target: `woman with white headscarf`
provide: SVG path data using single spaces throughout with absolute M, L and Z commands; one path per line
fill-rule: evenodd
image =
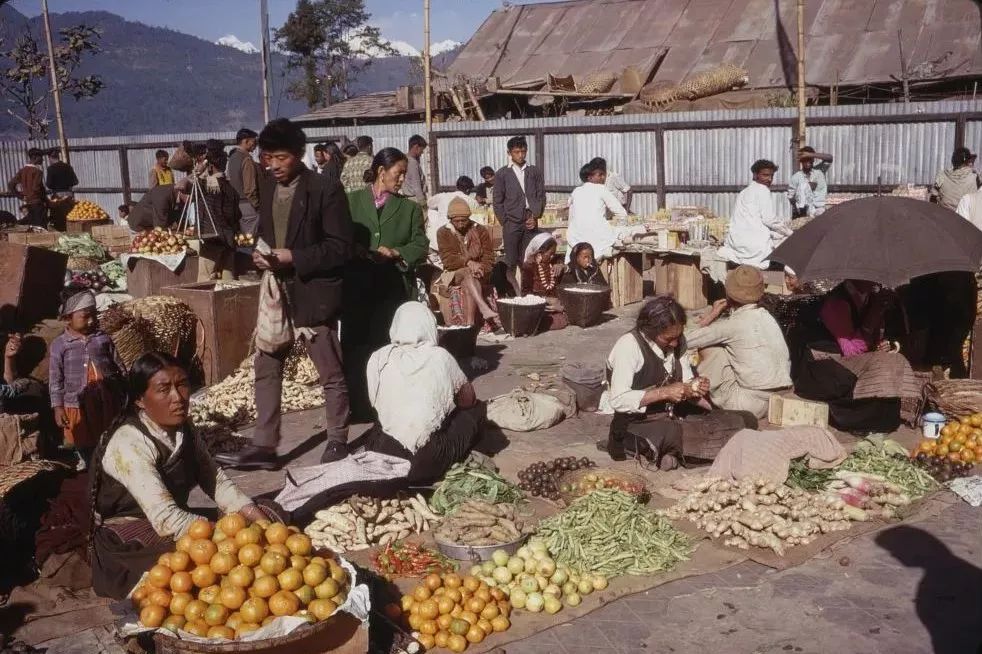
M 479 437 L 484 419 L 485 405 L 477 400 L 474 390 L 452 355 L 437 344 L 437 324 L 432 312 L 423 304 L 413 301 L 402 304 L 396 311 L 389 333 L 391 343 L 373 353 L 368 361 L 367 374 L 369 399 L 379 418 L 367 437 L 366 449 L 403 458 L 411 462 L 409 481 L 414 483 L 439 479 L 455 463 L 463 460 Z

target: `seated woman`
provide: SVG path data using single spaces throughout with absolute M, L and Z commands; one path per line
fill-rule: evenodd
M 568 323 L 558 296 L 559 279 L 564 269 L 563 265 L 555 262 L 558 245 L 554 237 L 546 232 L 541 232 L 532 238 L 525 251 L 521 274 L 522 295 L 532 294 L 544 298 L 547 302 L 547 311 L 539 328 L 544 331 L 564 329 Z
M 580 284 L 593 284 L 608 286 L 607 282 L 599 268 L 592 245 L 587 242 L 580 242 L 572 248 L 569 262 L 560 281 L 560 286 Z
M 685 310 L 671 296 L 658 296 L 644 304 L 639 313 L 635 329 L 621 337 L 615 344 L 607 360 L 608 389 L 600 405 L 612 409 L 614 414 L 607 441 L 598 443 L 598 448 L 606 451 L 616 462 L 631 457 L 643 457 L 665 470 L 675 469 L 683 456 L 705 459 L 712 458 L 733 433 L 744 428 L 757 428 L 757 418 L 746 411 L 709 410 L 705 400 L 710 388 L 709 379 L 694 376 L 683 335 L 686 319 Z
M 449 223 L 439 228 L 435 234 L 443 270 L 435 285 L 435 291 L 441 299 L 440 303 L 446 324 L 456 324 L 451 316 L 452 310 L 443 310 L 446 303 L 449 309 L 452 287 L 460 287 L 467 295 L 462 303 L 464 325 L 475 325 L 477 310 L 485 321 L 494 319 L 498 316 L 485 300 L 484 288 L 490 286 L 490 275 L 495 259 L 490 235 L 487 229 L 471 220 L 471 209 L 467 202 L 460 198 L 455 198 L 449 204 L 447 211 Z M 449 302 L 442 302 L 445 297 Z
M 136 360 L 128 375 L 128 406 L 101 438 L 91 464 L 93 587 L 100 596 L 123 598 L 163 552 L 173 551 L 176 541 L 199 516 L 188 510 L 188 498 L 191 490 L 200 486 L 224 513 L 238 512 L 250 520 L 270 517 L 238 489 L 215 463 L 188 418 L 190 388 L 187 373 L 175 359 L 166 354 L 148 353 Z
M 828 402 L 830 406 L 830 419 L 834 427 L 853 432 L 893 431 L 900 425 L 901 398 L 921 398 L 921 385 L 915 376 L 907 359 L 893 348 L 885 337 L 888 315 L 895 305 L 896 296 L 871 282 L 860 280 L 846 280 L 830 292 L 822 303 L 819 315 L 826 337 L 814 339 L 805 352 L 805 360 L 796 372 L 795 391 L 803 398 Z
M 427 484 L 440 479 L 453 464 L 464 460 L 482 432 L 486 408 L 476 397 L 474 390 L 452 355 L 437 344 L 437 324 L 432 312 L 423 304 L 411 301 L 403 304 L 396 311 L 390 331 L 391 344 L 383 347 L 371 355 L 367 371 L 369 398 L 379 418 L 366 437 L 365 449 L 410 460 L 409 484 Z

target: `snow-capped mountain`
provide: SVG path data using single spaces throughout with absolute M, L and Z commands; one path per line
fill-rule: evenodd
M 437 55 L 454 50 L 462 45 L 462 43 L 449 39 L 441 41 L 435 43 L 431 43 L 430 48 L 431 57 Z
M 236 35 L 229 34 L 219 38 L 216 42 L 216 44 L 233 48 L 240 51 L 251 54 L 258 53 L 260 49 L 250 42 L 240 40 Z

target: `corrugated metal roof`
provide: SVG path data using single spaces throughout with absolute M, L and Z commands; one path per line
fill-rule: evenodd
M 348 99 L 310 113 L 290 119 L 300 123 L 305 123 L 337 119 L 357 119 L 388 118 L 400 116 L 412 117 L 422 114 L 423 110 L 406 109 L 398 107 L 396 101 L 396 92 L 380 92 Z
M 786 87 L 794 82 L 797 25 L 795 0 L 571 0 L 563 2 L 509 6 L 494 10 L 450 66 L 448 73 L 474 78 L 499 77 L 504 85 L 543 77 L 547 74 L 584 76 L 597 71 L 621 72 L 627 64 L 637 67 L 645 80 L 655 65 L 654 82 L 679 83 L 694 74 L 728 63 L 747 69 L 751 88 Z M 982 75 L 982 56 L 977 8 L 973 0 L 810 0 L 806 5 L 806 78 L 809 85 L 823 86 L 864 84 L 891 81 L 891 76 L 901 77 L 900 38 L 912 78 L 933 79 Z

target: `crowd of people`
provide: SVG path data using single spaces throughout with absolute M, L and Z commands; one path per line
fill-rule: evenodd
M 156 352 L 142 356 L 125 372 L 110 338 L 100 330 L 92 291 L 72 293 L 63 304 L 64 333 L 50 346 L 50 403 L 64 441 L 91 470 L 95 588 L 114 597 L 133 587 L 135 576 L 190 525 L 189 492 L 198 485 L 223 509 L 257 517 L 269 512 L 241 493 L 221 468 L 278 469 L 284 366 L 293 341 L 301 341 L 317 370 L 325 401 L 323 464 L 348 458 L 348 429 L 353 421 L 372 421 L 365 448 L 409 461 L 408 483 L 429 484 L 466 455 L 482 433 L 485 409 L 454 357 L 438 346 L 437 312 L 447 324 L 495 324 L 497 296 L 535 294 L 547 300 L 546 328 L 566 326 L 557 291 L 565 285 L 607 285 L 599 263 L 612 255 L 615 238 L 608 219 L 628 215 L 631 188 L 598 157 L 584 164 L 569 203 L 568 250 L 560 256 L 558 239 L 538 226 L 547 202 L 542 170 L 527 161 L 528 145 L 521 135 L 507 140 L 507 165 L 479 169 L 480 185 L 462 175 L 451 192 L 431 194 L 421 158 L 428 144 L 420 135 L 410 138 L 406 152 L 388 146 L 377 151 L 367 135 L 345 144 L 316 144 L 307 163 L 307 137 L 297 124 L 278 118 L 258 132 L 242 128 L 230 152 L 217 140 L 157 152 L 141 201 L 120 209 L 132 230 L 171 226 L 192 197 L 210 277 L 234 277 L 243 271 L 234 236 L 245 231 L 258 237 L 247 266 L 263 274 L 259 326 L 277 316 L 292 327 L 289 339 L 258 343 L 254 360 L 256 424 L 251 444 L 237 452 L 210 456 L 189 420 L 189 373 L 179 361 Z M 693 324 L 677 300 L 660 295 L 642 305 L 634 329 L 617 340 L 605 361 L 606 388 L 600 409 L 613 415 L 608 436 L 596 444 L 614 460 L 639 456 L 668 471 L 766 416 L 771 395 L 793 388 L 799 395 L 829 402 L 838 427 L 858 431 L 888 430 L 899 425 L 900 402 L 918 392 L 909 362 L 896 349 L 888 329 L 898 296 L 865 280 L 845 280 L 822 300 L 813 333 L 793 344 L 762 302 L 772 250 L 791 233 L 790 219 L 778 217 L 770 189 L 778 168 L 772 161 L 758 160 L 751 168 L 753 179 L 737 198 L 722 253 L 732 264 L 724 284 L 725 295 Z M 48 224 L 49 197 L 70 194 L 79 181 L 54 151 L 46 175 L 39 169 L 43 152 L 31 150 L 29 163 L 10 183 L 23 201 L 26 222 Z M 826 210 L 830 156 L 803 147 L 787 195 L 793 217 L 812 218 Z M 982 198 L 971 152 L 961 149 L 952 156 L 953 169 L 938 176 L 934 198 L 969 218 L 982 213 Z M 10 402 L 23 390 L 16 366 L 20 338 L 7 339 L 0 403 Z M 473 219 L 480 206 L 489 206 L 501 228 L 501 258 L 488 227 Z

